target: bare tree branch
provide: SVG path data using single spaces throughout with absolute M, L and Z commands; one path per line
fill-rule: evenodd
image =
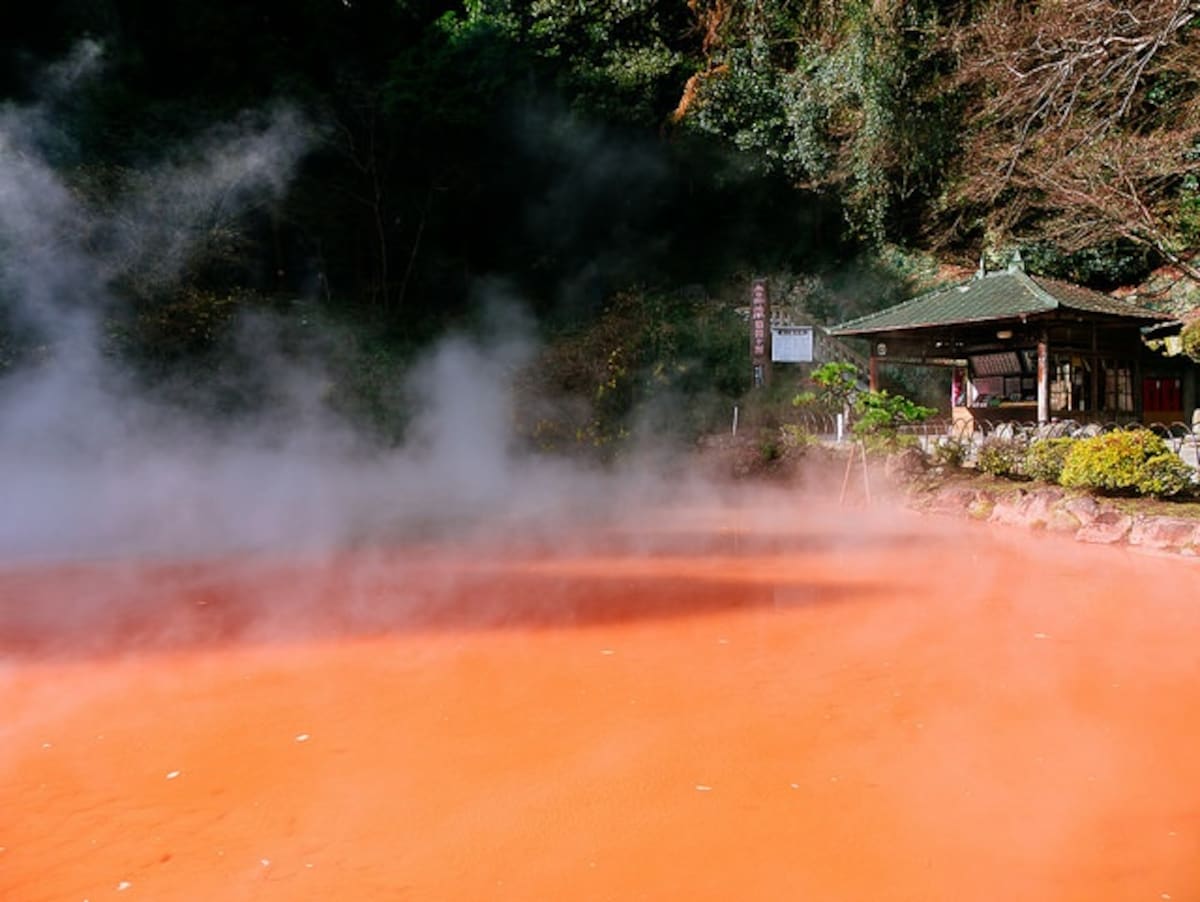
M 1200 282 L 1200 272 L 1186 262 L 1192 249 L 1181 247 L 1173 226 L 1185 175 L 1200 172 L 1200 0 L 1085 0 L 1029 2 L 998 0 L 972 25 L 955 36 L 960 59 L 958 85 L 971 100 L 962 173 L 951 196 L 952 206 L 977 209 L 994 232 L 1045 237 L 1074 249 L 1123 237 L 1150 246 L 1182 265 Z

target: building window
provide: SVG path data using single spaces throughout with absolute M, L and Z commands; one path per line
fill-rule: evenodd
M 1100 409 L 1123 413 L 1133 413 L 1133 392 L 1132 369 L 1129 361 L 1105 359 L 1101 361 L 1103 376 L 1103 392 Z
M 1073 397 L 1072 387 L 1072 365 L 1070 359 L 1054 357 L 1051 368 L 1050 393 L 1050 409 L 1055 410 L 1071 410 Z

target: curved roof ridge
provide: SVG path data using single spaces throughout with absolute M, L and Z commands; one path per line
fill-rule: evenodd
M 1061 300 L 1053 293 L 1040 284 L 1034 276 L 1028 273 L 1023 269 L 1012 271 L 1010 274 L 1017 278 L 1018 282 L 1037 299 L 1049 305 L 1049 309 L 1056 309 L 1063 305 Z
M 859 334 L 941 326 L 963 323 L 1008 320 L 1065 309 L 1100 315 L 1157 321 L 1174 319 L 1171 315 L 1147 309 L 1110 297 L 1092 289 L 1059 280 L 1030 275 L 1020 270 L 1000 270 L 941 287 L 881 310 L 832 326 L 830 335 Z
M 997 271 L 938 288 L 888 308 L 836 325 L 832 330 L 834 334 L 858 331 L 869 332 L 898 327 L 929 326 L 955 322 L 982 322 L 1053 310 L 1058 306 L 1055 300 L 1019 272 Z
M 1171 315 L 1128 301 L 1119 299 L 1095 289 L 1053 277 L 1028 275 L 1026 277 L 1039 289 L 1059 305 L 1074 309 L 1080 309 L 1102 313 L 1159 319 L 1174 319 Z

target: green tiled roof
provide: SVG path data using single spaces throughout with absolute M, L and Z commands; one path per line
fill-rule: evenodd
M 1011 319 L 1026 315 L 1050 312 L 1060 308 L 1156 321 L 1171 320 L 1173 316 L 1114 299 L 1097 291 L 1054 279 L 1031 276 L 1019 269 L 991 273 L 951 287 L 936 290 L 887 309 L 837 325 L 830 330 L 833 335 L 852 335 Z

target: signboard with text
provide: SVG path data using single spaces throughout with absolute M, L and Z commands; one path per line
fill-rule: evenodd
M 783 363 L 813 363 L 813 329 L 809 326 L 777 326 L 771 329 L 771 361 Z
M 765 385 L 769 377 L 771 339 L 769 302 L 765 280 L 759 279 L 753 283 L 750 312 L 751 338 L 751 360 L 753 368 L 753 385 L 758 386 Z

